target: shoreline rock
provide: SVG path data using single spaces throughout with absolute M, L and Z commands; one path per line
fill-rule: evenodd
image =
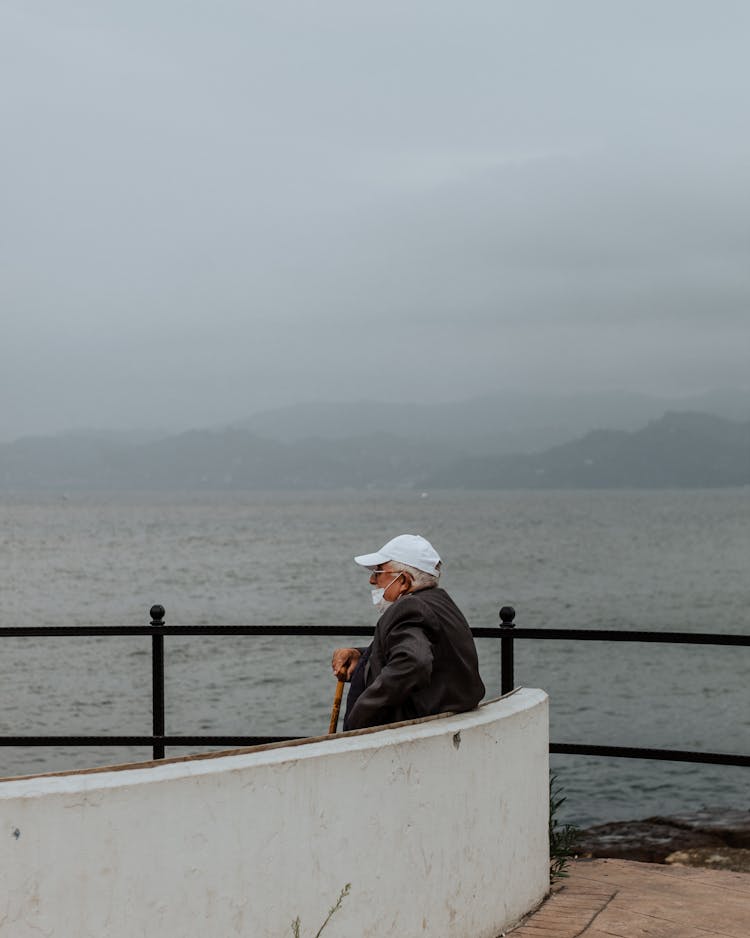
M 750 871 L 750 810 L 705 807 L 697 811 L 669 816 L 655 816 L 640 820 L 613 822 L 599 825 L 583 830 L 576 846 L 576 853 L 582 857 L 622 859 L 656 863 L 672 863 L 694 866 L 706 866 L 743 872 Z
M 695 867 L 705 867 L 736 872 L 750 872 L 750 849 L 744 848 L 723 847 L 707 848 L 685 851 L 678 851 L 668 856 L 665 861 L 668 864 Z

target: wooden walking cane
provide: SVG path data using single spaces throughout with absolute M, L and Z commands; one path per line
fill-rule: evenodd
M 333 734 L 337 732 L 337 728 L 344 687 L 345 682 L 342 680 L 338 680 L 334 698 L 329 727 L 329 734 Z

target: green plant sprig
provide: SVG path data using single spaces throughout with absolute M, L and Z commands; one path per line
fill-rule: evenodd
M 351 883 L 347 883 L 342 889 L 336 902 L 330 909 L 326 918 L 314 937 L 319 938 L 333 916 L 340 908 L 344 899 L 349 895 L 351 888 Z M 291 924 L 293 938 L 300 938 L 301 921 L 299 915 Z
M 565 802 L 566 798 L 557 782 L 557 777 L 551 774 L 550 779 L 549 819 L 550 873 L 550 882 L 554 883 L 557 879 L 568 877 L 567 866 L 570 860 L 575 857 L 575 848 L 580 838 L 581 833 L 579 828 L 571 824 L 560 824 L 557 818 L 558 811 Z

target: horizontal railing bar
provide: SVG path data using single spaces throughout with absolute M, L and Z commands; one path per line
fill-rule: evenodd
M 293 625 L 200 625 L 191 626 L 171 625 L 150 626 L 146 625 L 135 625 L 133 626 L 26 626 L 0 627 L 0 637 L 71 636 L 87 636 L 92 637 L 174 635 L 188 636 L 199 635 L 284 635 L 295 636 L 336 635 L 352 635 L 373 636 L 374 626 L 315 626 Z
M 131 626 L 22 626 L 0 627 L 0 637 L 80 636 L 95 637 L 171 635 L 182 636 L 217 635 L 360 636 L 373 636 L 374 626 L 264 625 L 162 625 L 158 626 L 135 625 Z M 673 643 L 736 646 L 750 646 L 750 635 L 706 633 L 547 628 L 541 629 L 518 628 L 479 627 L 471 629 L 475 638 L 500 638 L 556 640 L 585 640 L 627 642 Z
M 0 747 L 37 747 L 48 746 L 52 747 L 127 746 L 138 746 L 151 747 L 157 743 L 165 746 L 220 745 L 244 747 L 277 742 L 289 742 L 307 737 L 291 736 L 194 736 L 161 736 L 141 735 L 139 736 L 16 736 L 0 737 Z
M 585 755 L 600 757 L 629 758 L 662 761 L 673 761 L 697 763 L 743 766 L 750 766 L 750 755 L 696 752 L 679 750 L 649 749 L 626 747 L 571 744 L 550 743 L 550 753 Z
M 489 638 L 507 637 L 517 639 L 570 640 L 584 640 L 628 642 L 673 643 L 738 646 L 750 646 L 750 635 L 727 633 L 704 633 L 612 630 L 545 628 L 541 629 L 521 628 L 489 628 L 484 627 L 471 629 L 474 637 Z
M 151 747 L 156 744 L 167 746 L 223 746 L 246 747 L 281 742 L 289 742 L 307 738 L 299 736 L 256 736 L 192 735 L 144 736 L 16 736 L 0 737 L 0 747 L 72 746 L 77 747 L 102 746 L 136 746 Z M 743 766 L 750 766 L 750 756 L 738 754 L 712 753 L 678 750 L 572 744 L 550 743 L 549 752 L 555 754 L 567 754 L 622 758 Z

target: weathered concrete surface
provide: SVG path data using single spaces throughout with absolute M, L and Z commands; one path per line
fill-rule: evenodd
M 750 934 L 750 874 L 640 863 L 622 860 L 597 859 L 576 861 L 571 864 L 569 877 L 536 912 L 509 933 L 514 938 L 748 938 Z
M 300 742 L 114 770 L 1 781 L 0 789 L 0 938 L 153 938 L 277 938 L 290 935 L 292 920 L 302 918 L 302 935 L 314 934 L 347 882 L 352 890 L 325 934 L 367 938 L 435 936 L 439 938 L 492 938 L 543 900 L 548 888 L 548 716 L 546 695 L 541 690 L 521 689 L 474 711 Z

